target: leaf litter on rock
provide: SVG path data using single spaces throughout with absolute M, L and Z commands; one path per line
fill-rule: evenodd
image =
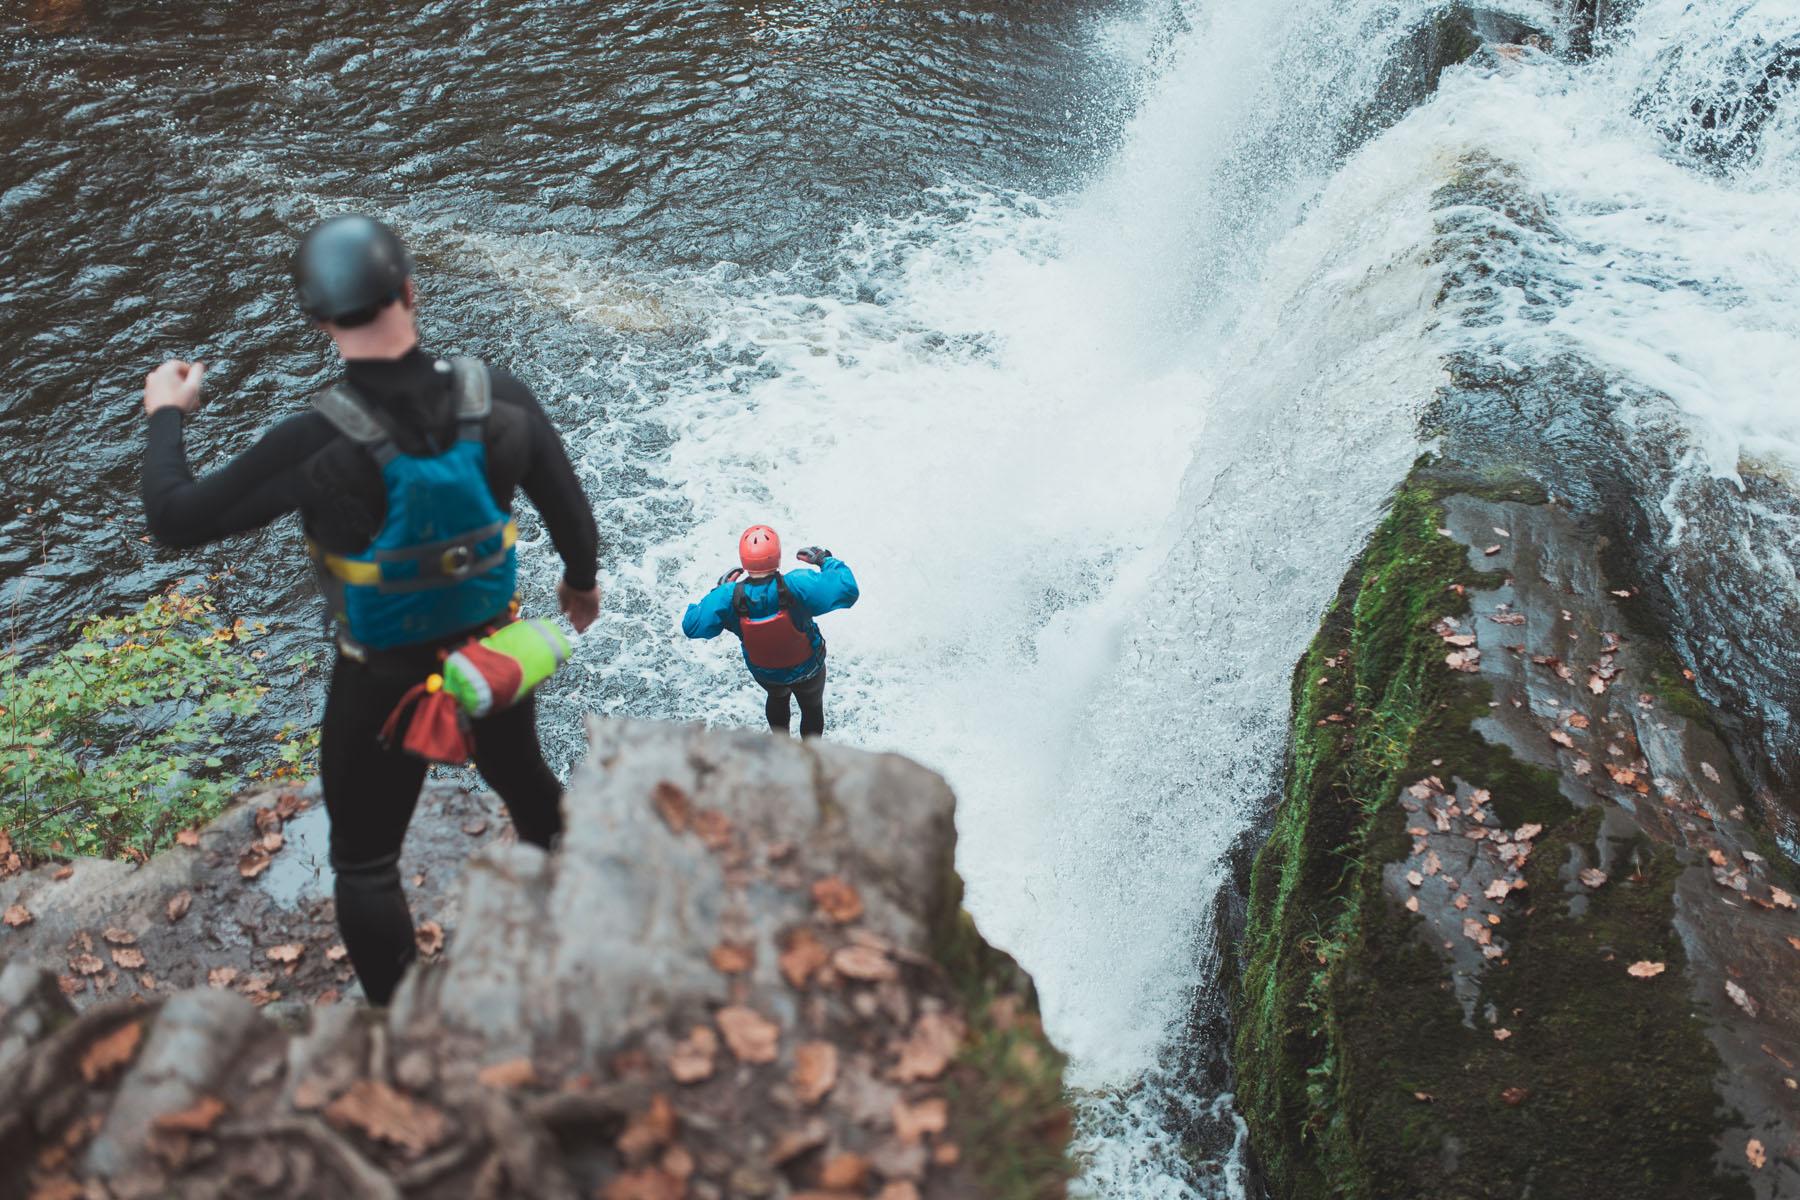
M 801 1103 L 808 1106 L 818 1103 L 836 1084 L 838 1073 L 838 1049 L 833 1043 L 825 1041 L 811 1041 L 799 1044 L 795 1050 L 795 1066 L 790 1078 L 790 1084 Z
M 847 924 L 858 919 L 863 915 L 864 907 L 860 894 L 854 886 L 838 876 L 828 876 L 814 882 L 811 889 L 812 898 L 822 914 L 830 921 L 837 924 Z
M 715 1021 L 733 1055 L 743 1063 L 772 1063 L 778 1055 L 780 1027 L 747 1006 L 733 1005 L 721 1009 L 715 1016 Z
M 143 1035 L 143 1022 L 134 1020 L 126 1023 L 90 1044 L 81 1056 L 79 1067 L 83 1078 L 91 1084 L 109 1076 L 134 1058 Z
M 389 1143 L 416 1157 L 442 1142 L 448 1134 L 448 1123 L 443 1113 L 429 1105 L 405 1095 L 383 1081 L 363 1079 L 357 1082 L 324 1109 L 325 1119 L 337 1128 L 357 1130 L 373 1140 Z

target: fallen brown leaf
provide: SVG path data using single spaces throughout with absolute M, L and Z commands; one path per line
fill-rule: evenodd
M 818 1183 L 826 1189 L 848 1191 L 860 1194 L 868 1180 L 870 1169 L 869 1161 L 861 1155 L 850 1152 L 843 1152 L 828 1158 L 821 1168 Z
M 927 1012 L 918 1017 L 908 1038 L 898 1046 L 899 1060 L 889 1076 L 900 1083 L 940 1078 L 960 1048 L 964 1032 L 960 1019 L 940 1012 Z
M 238 872 L 243 878 L 252 879 L 265 872 L 273 860 L 259 845 L 253 845 L 240 856 L 238 863 Z
M 780 1036 L 779 1026 L 763 1017 L 753 1009 L 738 1004 L 721 1009 L 715 1016 L 716 1023 L 733 1055 L 741 1061 L 749 1063 L 765 1063 L 774 1061 L 777 1056 Z
M 1666 964 L 1661 962 L 1645 961 L 1639 961 L 1628 966 L 1627 973 L 1633 977 L 1645 979 L 1653 978 L 1663 973 L 1666 969 Z
M 188 1108 L 157 1117 L 153 1123 L 156 1130 L 193 1134 L 203 1134 L 209 1131 L 226 1110 L 225 1104 L 214 1096 L 203 1096 Z
M 191 892 L 185 889 L 172 896 L 165 907 L 168 921 L 173 923 L 178 921 L 187 914 L 191 907 L 193 897 Z
M 894 963 L 878 950 L 859 945 L 851 945 L 838 950 L 830 957 L 833 968 L 846 977 L 864 982 L 883 982 L 898 978 L 898 971 Z
M 143 1032 L 142 1021 L 131 1021 L 90 1044 L 81 1057 L 80 1070 L 83 1077 L 88 1083 L 95 1083 L 108 1076 L 116 1069 L 131 1061 L 141 1043 Z
M 52 879 L 56 881 L 64 881 L 72 877 L 74 873 L 74 869 L 73 865 L 67 864 L 58 867 L 52 875 Z
M 696 809 L 692 815 L 691 822 L 693 830 L 707 848 L 715 852 L 725 850 L 730 845 L 733 834 L 733 825 L 726 813 L 716 809 Z
M 486 819 L 480 818 L 475 818 L 465 822 L 461 826 L 461 832 L 472 837 L 478 837 L 485 833 L 488 827 Z
M 445 935 L 440 924 L 432 920 L 427 920 L 419 924 L 415 932 L 415 940 L 420 953 L 428 958 L 433 957 L 441 951 L 444 945 Z
M 296 942 L 279 945 L 267 949 L 266 956 L 272 961 L 285 964 L 297 962 L 302 956 L 306 948 L 304 944 Z
M 709 956 L 712 966 L 723 974 L 738 974 L 750 971 L 754 964 L 754 946 L 730 942 L 721 942 L 712 949 Z
M 838 1051 L 833 1043 L 822 1041 L 800 1043 L 795 1050 L 795 1067 L 790 1077 L 790 1083 L 797 1097 L 803 1105 L 817 1104 L 835 1085 L 838 1073 Z
M 1790 893 L 1778 887 L 1771 887 L 1770 897 L 1773 904 L 1778 907 L 1792 910 L 1796 908 L 1796 902 Z
M 798 1128 L 786 1130 L 778 1137 L 768 1153 L 767 1160 L 771 1165 L 779 1166 L 824 1144 L 830 1136 L 830 1127 L 820 1118 L 812 1118 Z
M 1547 732 L 1550 740 L 1566 748 L 1574 749 L 1575 743 L 1571 735 L 1559 728 L 1553 728 Z
M 127 930 L 116 927 L 110 927 L 102 933 L 102 939 L 113 946 L 125 946 L 134 945 L 137 941 L 136 935 Z
M 177 833 L 175 839 L 178 844 L 185 847 L 198 847 L 200 839 L 200 834 L 197 828 L 182 829 Z
M 84 953 L 72 956 L 69 961 L 72 970 L 81 975 L 91 976 L 96 975 L 105 969 L 105 964 L 96 956 Z
M 324 1117 L 339 1129 L 354 1129 L 374 1140 L 390 1143 L 416 1157 L 442 1142 L 449 1131 L 444 1114 L 429 1105 L 409 1097 L 382 1081 L 365 1079 L 358 1081 L 324 1109 Z
M 1501 1094 L 1501 1098 L 1507 1105 L 1516 1107 L 1529 1098 L 1530 1092 L 1527 1088 L 1516 1086 L 1504 1089 Z
M 326 950 L 325 955 L 328 961 L 335 963 L 343 960 L 348 954 L 347 947 L 341 944 L 336 944 Z
M 1747 1141 L 1745 1152 L 1747 1160 L 1754 1169 L 1762 1169 L 1766 1163 L 1766 1153 L 1763 1144 L 1757 1139 L 1752 1138 Z
M 704 1081 L 714 1074 L 718 1040 L 717 1036 L 709 1026 L 694 1026 L 687 1038 L 677 1042 L 671 1051 L 668 1062 L 669 1073 L 678 1083 L 689 1084 Z
M 1582 868 L 1578 874 L 1579 881 L 1587 887 L 1596 889 L 1605 884 L 1608 878 L 1606 873 L 1596 868 Z
M 1708 762 L 1702 761 L 1700 765 L 1703 774 L 1710 782 L 1717 783 L 1721 782 L 1721 776 L 1715 767 Z
M 682 1200 L 686 1193 L 685 1181 L 653 1165 L 624 1172 L 607 1181 L 600 1194 L 601 1200 Z
M 860 894 L 854 886 L 836 875 L 816 880 L 811 889 L 812 896 L 821 913 L 829 920 L 838 924 L 845 924 L 857 920 L 863 915 L 864 907 Z
M 801 927 L 792 931 L 784 938 L 778 961 L 781 972 L 793 988 L 803 990 L 814 973 L 829 960 L 829 953 L 824 944 L 810 928 Z
M 1496 1041 L 1504 1041 L 1508 1039 L 1512 1036 L 1512 1032 L 1508 1029 L 1504 1028 L 1498 1028 L 1492 1031 Z
M 229 987 L 237 977 L 239 973 L 237 969 L 229 966 L 210 969 L 208 973 L 208 985 L 215 989 L 223 989 Z
M 7 907 L 0 919 L 6 926 L 16 928 L 22 927 L 30 923 L 35 919 L 33 914 L 23 906 L 18 904 L 14 904 Z
M 1405 906 L 1408 911 L 1415 913 L 1420 912 L 1420 904 L 1417 896 L 1409 896 L 1405 902 Z
M 665 780 L 655 785 L 651 797 L 653 806 L 666 825 L 676 834 L 686 833 L 691 824 L 692 808 L 691 800 L 685 791 L 673 783 Z
M 129 970 L 141 970 L 147 965 L 144 954 L 139 949 L 128 947 L 120 947 L 112 950 L 111 955 L 115 965 L 122 969 Z
M 903 1144 L 916 1144 L 924 1135 L 943 1133 L 948 1126 L 948 1102 L 941 1098 L 930 1098 L 911 1104 L 897 1100 L 892 1107 L 892 1117 L 897 1135 Z
M 485 1086 L 501 1090 L 506 1090 L 529 1086 L 536 1081 L 536 1073 L 531 1060 L 524 1056 L 488 1065 L 480 1069 L 477 1074 L 478 1081 Z
M 1408 872 L 1406 877 L 1410 885 L 1415 888 L 1422 886 L 1425 878 L 1421 872 L 1414 870 Z
M 637 1165 L 647 1160 L 658 1150 L 672 1141 L 677 1131 L 678 1119 L 670 1102 L 660 1093 L 652 1097 L 649 1108 L 630 1119 L 625 1130 L 617 1139 L 616 1147 L 628 1165 Z

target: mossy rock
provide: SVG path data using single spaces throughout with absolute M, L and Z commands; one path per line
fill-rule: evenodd
M 1449 670 L 1435 621 L 1467 612 L 1466 594 L 1499 581 L 1470 567 L 1468 547 L 1443 533 L 1445 497 L 1457 492 L 1491 502 L 1542 504 L 1542 490 L 1521 479 L 1457 477 L 1423 462 L 1400 492 L 1345 582 L 1296 674 L 1287 778 L 1268 842 L 1255 862 L 1235 1013 L 1238 1101 L 1273 1197 L 1381 1200 L 1578 1196 L 1588 1200 L 1750 1196 L 1742 1176 L 1720 1174 L 1714 1160 L 1727 1119 L 1713 1088 L 1720 1061 L 1682 985 L 1648 988 L 1622 970 L 1625 963 L 1650 958 L 1678 974 L 1686 958 L 1673 921 L 1677 852 L 1657 843 L 1631 847 L 1635 872 L 1571 908 L 1558 875 L 1578 847 L 1593 844 L 1602 811 L 1565 800 L 1557 773 L 1519 759 L 1475 730 L 1494 699 L 1486 679 Z M 1453 990 L 1447 966 L 1415 915 L 1384 890 L 1383 868 L 1410 854 L 1402 787 L 1434 773 L 1488 789 L 1505 825 L 1543 825 L 1527 864 L 1528 897 L 1506 918 L 1506 958 L 1481 973 L 1474 1019 Z

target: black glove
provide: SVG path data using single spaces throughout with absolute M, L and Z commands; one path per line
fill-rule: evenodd
M 800 561 L 816 567 L 820 565 L 827 559 L 833 557 L 829 550 L 816 546 L 809 546 L 799 550 L 796 554 L 796 558 Z
M 719 585 L 734 583 L 741 579 L 746 573 L 743 567 L 740 566 L 732 568 L 723 574 L 718 581 Z

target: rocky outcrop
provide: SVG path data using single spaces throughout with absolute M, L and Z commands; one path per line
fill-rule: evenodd
M 1604 536 L 1529 482 L 1460 475 L 1441 463 L 1416 470 L 1350 575 L 1296 676 L 1292 759 L 1270 840 L 1256 861 L 1236 1014 L 1238 1097 L 1275 1197 L 1782 1197 L 1800 1192 L 1800 892 L 1687 669 L 1639 603 L 1635 585 L 1608 570 Z
M 1061 1061 L 1042 1035 L 1028 977 L 982 940 L 960 907 L 952 797 L 939 778 L 902 759 L 772 738 L 648 724 L 594 723 L 591 752 L 565 797 L 569 834 L 553 856 L 513 844 L 488 849 L 469 866 L 443 953 L 412 971 L 388 1012 L 338 1002 L 283 1012 L 227 987 L 101 999 L 76 1015 L 53 969 L 14 948 L 0 978 L 0 1162 L 29 1165 L 0 1179 L 0 1196 L 611 1197 L 1033 1197 L 1062 1195 L 1068 1122 L 1061 1100 Z

